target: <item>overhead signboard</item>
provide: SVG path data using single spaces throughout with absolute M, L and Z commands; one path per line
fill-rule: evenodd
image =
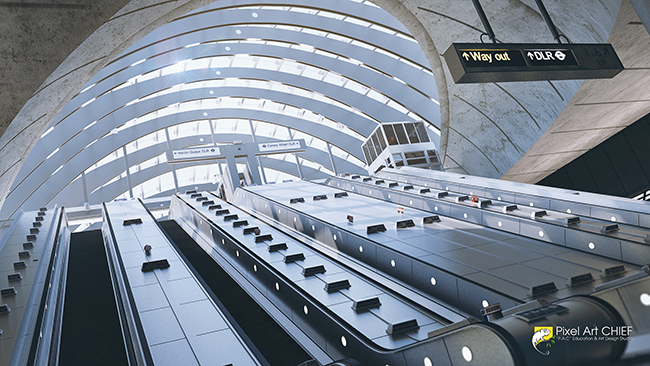
M 204 148 L 193 148 L 177 150 L 172 150 L 172 156 L 173 160 L 192 160 L 201 159 L 221 157 L 221 153 L 219 147 L 206 147 Z
M 262 156 L 276 154 L 304 152 L 307 146 L 302 138 L 297 140 L 279 141 L 260 143 L 243 143 L 227 144 L 216 146 L 211 146 L 196 148 L 176 149 L 178 150 L 171 149 L 167 150 L 167 162 L 171 164 L 176 163 L 184 163 L 200 161 L 205 161 L 225 159 L 228 157 L 240 158 L 248 156 Z
M 609 78 L 613 77 L 623 70 L 623 65 L 610 44 L 485 44 L 453 43 L 444 54 L 444 56 L 455 83 L 478 83 L 497 82 L 584 79 Z
M 266 143 L 262 143 L 258 144 L 259 150 L 261 152 L 265 152 L 281 150 L 294 149 L 301 149 L 300 141 L 294 140 L 289 141 L 285 141 Z

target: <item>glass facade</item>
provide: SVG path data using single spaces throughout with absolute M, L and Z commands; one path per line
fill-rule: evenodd
M 214 3 L 185 15 L 140 40 L 97 74 L 63 109 L 40 139 L 18 174 L 0 214 L 0 218 L 12 217 L 20 208 L 32 209 L 56 202 L 67 207 L 122 198 L 151 198 L 198 186 L 213 190 L 223 171 L 215 162 L 169 165 L 165 153 L 169 149 L 226 144 L 234 141 L 259 142 L 304 139 L 308 148 L 304 153 L 261 157 L 259 169 L 267 182 L 301 178 L 316 179 L 340 172 L 362 172 L 368 159 L 373 159 L 395 139 L 395 133 L 371 137 L 370 145 L 362 146 L 377 125 L 393 121 L 424 120 L 423 131 L 439 135 L 439 109 L 434 79 L 422 51 L 403 25 L 383 10 L 366 1 L 349 1 L 330 3 L 311 1 L 294 1 L 281 5 L 226 0 Z M 397 138 L 404 141 L 407 132 L 398 131 Z

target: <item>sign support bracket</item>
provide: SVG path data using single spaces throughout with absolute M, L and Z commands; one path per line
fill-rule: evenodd
M 557 30 L 557 29 L 551 19 L 542 1 L 543 0 L 535 0 L 535 1 L 540 12 L 551 32 L 551 33 L 556 41 L 560 44 L 562 43 L 560 39 L 561 36 L 566 38 L 569 43 L 571 43 L 565 35 L 560 35 Z
M 487 32 L 480 35 L 488 35 L 488 36 L 493 43 L 496 43 L 496 40 L 495 35 L 491 27 L 487 18 L 479 1 L 480 0 L 472 0 L 475 8 L 482 23 L 486 31 Z

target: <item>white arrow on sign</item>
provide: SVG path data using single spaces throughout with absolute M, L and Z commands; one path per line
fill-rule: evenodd
M 529 52 L 527 53 L 527 57 L 529 57 L 532 61 L 534 58 L 534 57 L 533 53 Z
M 561 61 L 563 61 L 566 57 L 566 56 L 563 52 L 558 50 L 558 51 L 555 52 L 555 57 Z

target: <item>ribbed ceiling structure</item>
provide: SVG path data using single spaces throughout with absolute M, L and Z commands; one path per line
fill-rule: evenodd
M 322 2 L 307 0 L 284 1 L 281 6 L 272 2 L 223 0 L 192 12 L 144 37 L 96 75 L 58 115 L 27 158 L 13 185 L 0 214 L 0 218 L 9 218 L 22 208 L 27 210 L 54 203 L 70 206 L 134 197 L 147 198 L 167 195 L 187 188 L 216 189 L 221 167 L 215 163 L 166 164 L 166 150 L 235 142 L 267 142 L 304 138 L 308 146 L 304 154 L 261 157 L 259 161 L 264 181 L 271 182 L 292 178 L 317 179 L 341 172 L 363 171 L 365 164 L 360 145 L 379 123 L 423 119 L 435 144 L 439 141 L 440 114 L 435 82 L 422 50 L 404 27 L 388 13 L 368 2 L 343 0 Z

